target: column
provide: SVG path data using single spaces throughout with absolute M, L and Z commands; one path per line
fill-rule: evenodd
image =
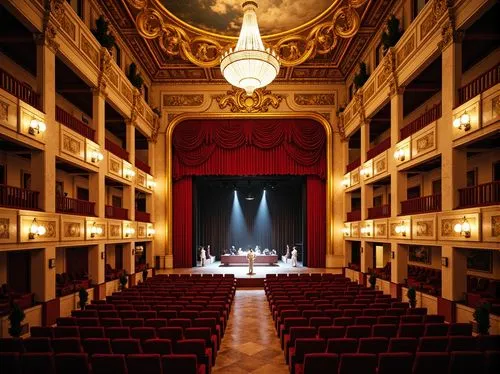
M 442 266 L 442 298 L 452 301 L 463 300 L 463 296 L 467 289 L 467 278 L 466 274 L 467 270 L 467 250 L 465 249 L 455 248 L 449 245 L 442 246 L 441 258 L 447 258 L 448 266 Z
M 352 256 L 352 245 L 351 241 L 347 240 L 344 240 L 343 244 L 344 252 L 344 267 L 347 267 L 350 262 L 351 262 Z
M 373 243 L 363 240 L 361 242 L 361 272 L 364 273 L 368 273 L 370 269 L 374 268 L 373 260 L 374 252 L 373 253 L 374 249 Z
M 54 245 L 50 245 L 40 249 L 31 250 L 31 290 L 35 295 L 35 301 L 42 303 L 55 299 L 56 295 L 56 284 L 55 280 L 56 276 L 56 268 L 49 268 L 49 259 L 56 259 L 56 250 Z
M 391 216 L 394 217 L 400 213 L 400 202 L 406 200 L 407 186 L 407 178 L 406 174 L 397 172 L 396 161 L 393 156 L 395 151 L 395 147 L 399 140 L 399 131 L 403 121 L 403 92 L 400 90 L 391 97 L 391 148 L 388 159 L 388 170 L 391 177 L 391 188 L 390 186 L 391 197 L 390 201 L 391 207 Z
M 151 175 L 154 177 L 155 182 L 157 185 L 153 190 L 151 195 L 147 196 L 146 207 L 148 214 L 150 212 L 151 222 L 155 222 L 155 213 L 154 194 L 157 187 L 158 189 L 159 183 L 158 178 L 155 177 L 155 164 L 154 160 L 155 148 L 155 144 L 152 140 L 148 140 L 148 163 L 151 169 L 150 170 Z
M 361 220 L 367 219 L 368 208 L 373 206 L 373 187 L 369 184 L 365 184 L 364 180 L 364 176 L 360 176 L 361 184 Z M 361 132 L 361 171 L 365 162 L 367 161 L 366 156 L 367 151 L 370 149 L 370 124 L 367 119 L 361 126 L 360 130 Z
M 132 253 L 135 248 L 135 242 L 130 242 L 123 245 L 123 267 L 127 272 L 129 274 L 135 273 L 135 255 Z
M 408 245 L 404 245 L 396 243 L 391 243 L 391 277 L 391 282 L 398 284 L 403 284 L 405 280 L 408 276 Z M 395 258 L 392 258 L 393 254 Z
M 466 152 L 453 148 L 452 128 L 453 114 L 453 109 L 458 102 L 458 90 L 461 84 L 462 66 L 462 43 L 454 39 L 448 46 L 443 46 L 442 53 L 442 126 L 439 128 L 438 145 L 441 152 L 442 188 L 442 210 L 445 211 L 455 209 L 458 204 L 458 189 L 466 186 L 467 156 Z
M 105 243 L 99 243 L 99 244 L 88 247 L 88 269 L 89 277 L 92 281 L 92 285 L 99 285 L 105 282 Z
M 129 210 L 129 220 L 134 221 L 135 219 L 135 187 L 134 189 L 135 177 L 132 181 L 130 186 L 125 186 L 123 190 L 123 207 Z M 133 165 L 135 165 L 135 127 L 133 122 L 129 120 L 126 123 L 126 149 L 129 154 L 129 162 Z
M 37 47 L 37 81 L 38 91 L 41 95 L 41 101 L 42 109 L 45 113 L 46 133 L 44 134 L 45 150 L 33 152 L 31 161 L 32 185 L 33 190 L 40 191 L 39 203 L 39 207 L 47 212 L 55 212 L 55 187 L 56 173 L 55 160 L 56 152 L 59 148 L 59 127 L 55 121 L 55 108 L 56 104 L 55 85 L 55 59 L 56 47 L 53 42 L 49 42 L 43 33 L 36 37 Z
M 96 142 L 99 146 L 101 152 L 104 156 L 103 160 L 99 163 L 99 170 L 95 173 L 90 173 L 89 178 L 89 195 L 90 201 L 95 202 L 95 212 L 98 218 L 104 218 L 105 216 L 106 195 L 105 188 L 105 178 L 107 167 L 107 151 L 105 151 L 105 103 L 106 97 L 104 92 L 101 89 L 97 88 L 93 91 L 93 124 L 96 131 Z

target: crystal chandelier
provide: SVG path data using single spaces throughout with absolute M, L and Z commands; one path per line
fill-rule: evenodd
M 276 77 L 280 68 L 278 55 L 274 51 L 269 48 L 265 49 L 260 34 L 258 26 L 256 13 L 257 3 L 253 1 L 247 1 L 242 4 L 244 13 L 242 26 L 236 47 L 224 53 L 221 58 L 221 71 L 225 79 L 232 85 L 244 89 L 247 95 L 252 95 L 255 89 L 269 85 Z

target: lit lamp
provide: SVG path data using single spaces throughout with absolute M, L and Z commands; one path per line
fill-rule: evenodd
M 135 232 L 135 229 L 133 227 L 129 226 L 128 225 L 124 232 L 126 237 L 132 236 Z
M 96 222 L 94 222 L 91 228 L 90 233 L 90 237 L 93 238 L 97 235 L 99 235 L 99 237 L 102 233 L 103 232 L 102 227 L 96 225 Z
M 470 119 L 470 115 L 466 112 L 464 112 L 461 116 L 454 119 L 453 122 L 453 126 L 459 130 L 463 129 L 465 131 L 469 131 L 471 128 Z
M 370 168 L 368 167 L 363 167 L 365 168 L 361 169 L 360 174 L 366 178 L 369 178 L 371 173 Z
M 344 227 L 342 230 L 343 235 L 346 237 L 348 237 L 350 235 L 350 231 L 348 227 Z
M 399 161 L 404 161 L 405 159 L 405 153 L 404 149 L 397 149 L 394 154 L 394 158 Z
M 37 218 L 34 218 L 30 227 L 29 238 L 30 239 L 32 240 L 36 238 L 37 237 L 42 236 L 46 233 L 46 229 L 43 225 L 39 225 L 36 219 Z
M 454 227 L 454 231 L 462 236 L 464 236 L 466 238 L 470 238 L 471 236 L 471 227 L 468 221 L 464 215 L 462 222 L 461 223 L 457 223 Z
M 349 180 L 346 178 L 345 178 L 341 181 L 341 185 L 345 188 L 349 187 Z
M 244 89 L 247 95 L 251 96 L 255 89 L 266 86 L 272 82 L 279 73 L 280 65 L 279 58 L 275 51 L 269 48 L 265 48 L 261 38 L 257 20 L 256 10 L 258 6 L 255 1 L 245 1 L 242 6 L 244 12 L 242 25 L 237 44 L 233 51 L 232 47 L 222 55 L 220 65 L 222 74 L 228 83 L 234 86 Z
M 30 135 L 36 135 L 42 133 L 46 131 L 46 127 L 45 123 L 36 119 L 32 119 L 30 123 L 30 125 L 28 131 Z
M 395 228 L 395 232 L 398 234 L 399 234 L 404 237 L 406 236 L 407 228 L 403 221 L 402 223 L 396 226 Z
M 147 235 L 148 237 L 152 237 L 155 233 L 155 229 L 153 228 L 148 228 L 147 231 Z
M 361 230 L 361 234 L 364 235 L 368 236 L 372 235 L 370 233 L 370 229 L 367 227 L 362 227 Z
M 148 181 L 148 188 L 150 189 L 154 189 L 156 187 L 156 183 L 155 181 L 151 179 L 151 180 Z
M 102 161 L 103 159 L 104 158 L 102 153 L 96 150 L 93 150 L 91 154 L 91 162 L 96 163 Z
M 131 178 L 135 176 L 135 171 L 131 169 L 125 169 L 124 173 L 126 178 L 130 179 Z

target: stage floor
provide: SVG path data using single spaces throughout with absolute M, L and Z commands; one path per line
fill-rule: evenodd
M 293 267 L 280 261 L 275 265 L 271 266 L 262 264 L 254 265 L 254 274 L 250 275 L 248 273 L 248 265 L 237 265 L 221 266 L 221 261 L 217 261 L 212 264 L 207 265 L 203 267 L 199 266 L 190 268 L 164 269 L 155 270 L 157 274 L 184 274 L 188 273 L 193 274 L 234 274 L 236 278 L 243 279 L 264 279 L 267 274 L 292 273 L 322 273 L 326 272 L 331 273 L 342 274 L 342 268 L 317 268 L 303 267 L 300 262 L 297 267 Z

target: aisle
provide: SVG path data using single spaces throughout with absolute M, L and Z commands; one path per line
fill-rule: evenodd
M 236 291 L 229 321 L 212 374 L 239 374 L 247 373 L 262 374 L 288 374 L 288 368 L 284 361 L 284 356 L 280 346 L 279 339 L 276 334 L 265 294 L 262 289 L 252 290 L 241 289 Z

